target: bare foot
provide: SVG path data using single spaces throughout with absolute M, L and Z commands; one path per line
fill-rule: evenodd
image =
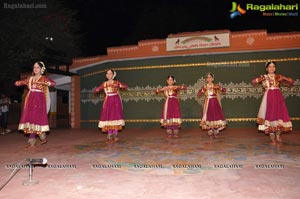
M 49 141 L 45 139 L 46 140 L 42 140 L 40 144 L 41 145 L 43 145 L 47 143 Z
M 24 149 L 27 150 L 31 150 L 36 149 L 36 146 L 35 145 L 31 145 L 29 144 L 25 146 Z
M 114 142 L 110 139 L 109 139 L 104 143 L 109 144 L 110 144 Z
M 278 143 L 282 143 L 282 139 L 279 137 L 277 137 L 276 140 Z
M 118 142 L 119 140 L 118 136 L 117 138 L 116 136 L 114 139 L 114 142 Z

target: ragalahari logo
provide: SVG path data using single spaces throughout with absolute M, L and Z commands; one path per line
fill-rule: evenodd
M 237 2 L 232 2 L 232 9 L 230 10 L 231 14 L 230 13 L 230 18 L 233 19 L 238 16 L 242 16 L 241 15 L 246 13 L 246 10 L 242 9 L 240 6 L 240 4 L 235 3 Z

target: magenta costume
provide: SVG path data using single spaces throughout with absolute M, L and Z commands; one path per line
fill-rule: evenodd
M 175 130 L 180 128 L 182 123 L 181 116 L 180 105 L 177 96 L 178 91 L 186 88 L 183 86 L 168 86 L 163 88 L 156 91 L 157 93 L 160 92 L 164 92 L 164 94 L 166 98 L 163 108 L 161 116 L 161 126 L 167 129 L 171 129 Z
M 292 85 L 294 81 L 290 78 L 287 78 L 281 75 L 263 75 L 259 77 L 252 80 L 252 84 L 257 84 L 262 83 L 263 87 L 264 87 L 265 91 L 260 107 L 257 118 L 257 123 L 259 124 L 258 129 L 265 132 L 267 134 L 279 131 L 280 132 L 288 132 L 292 131 L 292 125 L 284 99 L 284 98 L 279 87 L 280 83 L 284 82 L 290 85 Z
M 36 83 L 33 81 L 33 77 L 30 77 L 29 79 L 18 81 L 14 84 L 17 86 L 27 85 L 29 90 L 27 94 L 24 102 L 23 109 L 18 129 L 24 131 L 24 133 L 37 134 L 41 134 L 45 132 L 49 131 L 48 117 L 48 113 L 50 106 L 50 100 L 48 86 L 54 86 L 57 84 L 47 77 L 41 76 Z
M 211 129 L 221 130 L 225 128 L 226 126 L 226 122 L 223 111 L 222 110 L 219 95 L 220 92 L 225 92 L 225 89 L 220 86 L 216 84 L 212 84 L 210 87 L 208 84 L 202 87 L 198 92 L 198 97 L 201 97 L 204 93 L 205 95 L 205 101 L 203 107 L 202 118 L 200 122 L 200 125 L 203 130 L 213 130 Z
M 122 89 L 127 89 L 128 87 L 127 85 L 120 82 L 116 80 L 113 80 L 113 81 L 110 85 L 107 81 L 103 83 L 98 87 L 95 90 L 95 92 L 100 92 L 98 91 L 104 90 L 105 94 L 106 94 L 102 107 L 102 111 L 100 115 L 98 126 L 98 127 L 102 129 L 103 132 L 112 131 L 116 131 L 121 130 L 125 123 L 123 115 L 123 108 L 121 98 L 119 94 L 119 90 Z

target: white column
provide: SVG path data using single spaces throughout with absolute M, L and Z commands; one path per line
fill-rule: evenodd
M 56 91 L 49 92 L 50 100 L 51 101 L 49 115 L 49 124 L 50 128 L 58 126 L 57 125 L 57 120 L 56 122 L 57 118 L 57 91 L 55 90 Z
M 50 113 L 52 113 L 56 114 L 57 110 L 57 91 L 52 91 L 50 92 L 49 93 L 51 102 L 50 109 Z

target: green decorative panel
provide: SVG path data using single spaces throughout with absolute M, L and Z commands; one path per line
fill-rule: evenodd
M 155 89 L 166 85 L 166 79 L 169 74 L 174 75 L 178 85 L 183 84 L 187 85 L 187 90 L 180 93 L 180 102 L 183 121 L 183 128 L 198 127 L 199 122 L 202 110 L 203 98 L 198 99 L 196 95 L 205 82 L 205 73 L 212 72 L 215 76 L 215 82 L 220 84 L 227 89 L 226 94 L 222 95 L 222 102 L 223 110 L 228 121 L 228 127 L 256 127 L 255 119 L 259 109 L 260 104 L 263 94 L 263 90 L 261 86 L 255 87 L 251 84 L 251 80 L 266 72 L 264 64 L 268 60 L 273 60 L 277 62 L 277 73 L 290 77 L 296 80 L 300 78 L 300 50 L 256 52 L 222 54 L 197 55 L 155 58 L 106 62 L 84 69 L 78 71 L 81 77 L 81 126 L 86 127 L 97 128 L 98 119 L 101 111 L 104 94 L 94 96 L 92 91 L 105 80 L 105 69 L 114 68 L 117 72 L 117 79 L 129 86 L 128 90 L 121 91 L 121 95 L 124 108 L 124 115 L 126 122 L 126 128 L 136 127 L 155 128 L 160 128 L 159 121 L 164 101 L 163 94 L 156 95 L 154 91 Z M 282 87 L 282 91 L 284 95 L 289 112 L 293 120 L 294 127 L 299 129 L 300 105 L 300 82 L 297 80 L 294 87 Z

